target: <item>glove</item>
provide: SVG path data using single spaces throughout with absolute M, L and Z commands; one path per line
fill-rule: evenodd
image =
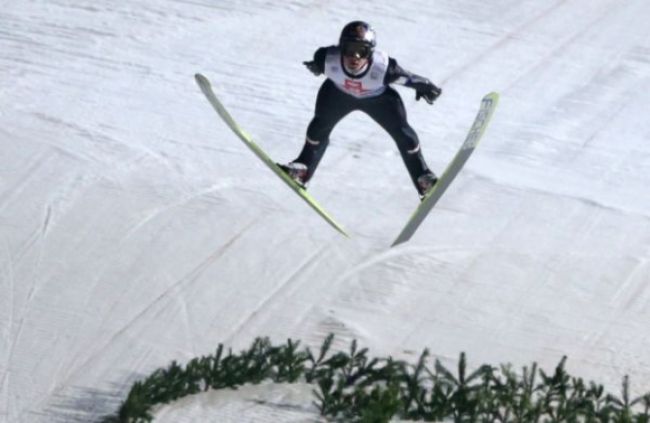
M 315 61 L 311 60 L 313 61 L 306 61 L 302 63 L 307 67 L 307 69 L 311 72 L 316 76 L 320 76 L 323 72 L 318 66 Z
M 419 84 L 413 88 L 417 89 L 416 90 L 416 100 L 420 100 L 420 98 L 424 98 L 424 99 L 428 104 L 432 104 L 441 94 L 442 90 L 440 88 L 429 82 L 428 84 Z

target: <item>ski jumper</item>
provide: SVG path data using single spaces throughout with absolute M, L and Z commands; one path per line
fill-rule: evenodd
M 307 129 L 306 140 L 300 155 L 293 161 L 305 164 L 308 168 L 306 182 L 312 177 L 328 146 L 330 133 L 338 122 L 349 113 L 356 110 L 364 112 L 380 125 L 394 140 L 414 184 L 418 190 L 417 178 L 430 172 L 422 155 L 419 138 L 407 121 L 406 111 L 400 95 L 389 84 L 396 83 L 408 86 L 418 83 L 430 83 L 427 79 L 406 71 L 399 66 L 396 61 L 383 52 L 375 50 L 369 60 L 368 66 L 362 73 L 355 75 L 348 73 L 344 67 L 339 46 L 331 46 L 318 49 L 314 55 L 314 62 L 328 78 L 319 89 L 316 101 L 314 116 Z

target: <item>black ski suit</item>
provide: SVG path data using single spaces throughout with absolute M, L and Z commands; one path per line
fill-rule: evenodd
M 396 83 L 413 88 L 430 103 L 440 94 L 441 90 L 425 78 L 411 73 L 401 68 L 393 58 L 389 58 L 383 83 L 385 89 L 381 94 L 369 97 L 359 98 L 345 92 L 329 78 L 322 84 L 317 96 L 314 116 L 308 127 L 304 146 L 300 154 L 294 161 L 305 164 L 308 168 L 305 183 L 312 177 L 329 143 L 329 136 L 335 125 L 350 112 L 357 110 L 364 112 L 385 129 L 394 140 L 416 188 L 420 191 L 417 181 L 418 177 L 426 173 L 432 173 L 427 166 L 422 154 L 418 137 L 407 121 L 406 111 L 400 95 L 389 84 Z M 314 55 L 314 61 L 304 63 L 315 75 L 324 74 L 327 54 L 337 46 L 319 48 Z M 350 82 L 362 78 L 370 70 L 372 63 L 369 63 L 366 72 L 353 76 L 346 71 L 341 59 L 341 68 Z

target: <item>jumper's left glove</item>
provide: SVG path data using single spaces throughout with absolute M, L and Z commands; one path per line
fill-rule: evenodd
M 416 92 L 416 100 L 423 98 L 429 104 L 433 104 L 434 101 L 441 95 L 442 91 L 440 88 L 429 82 L 427 83 L 422 83 L 414 84 L 413 88 L 415 88 Z
M 311 72 L 316 76 L 322 75 L 322 71 L 316 63 L 316 62 L 312 60 L 313 61 L 306 61 L 302 63 L 307 67 L 307 69 Z

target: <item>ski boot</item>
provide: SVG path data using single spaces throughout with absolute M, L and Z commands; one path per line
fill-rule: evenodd
M 306 180 L 308 169 L 306 165 L 302 163 L 296 162 L 291 162 L 287 164 L 278 164 L 279 167 L 292 179 L 299 185 L 303 188 L 306 188 L 307 181 Z
M 417 182 L 419 195 L 421 202 L 427 194 L 434 187 L 438 180 L 435 174 L 431 172 L 428 172 L 418 177 Z

